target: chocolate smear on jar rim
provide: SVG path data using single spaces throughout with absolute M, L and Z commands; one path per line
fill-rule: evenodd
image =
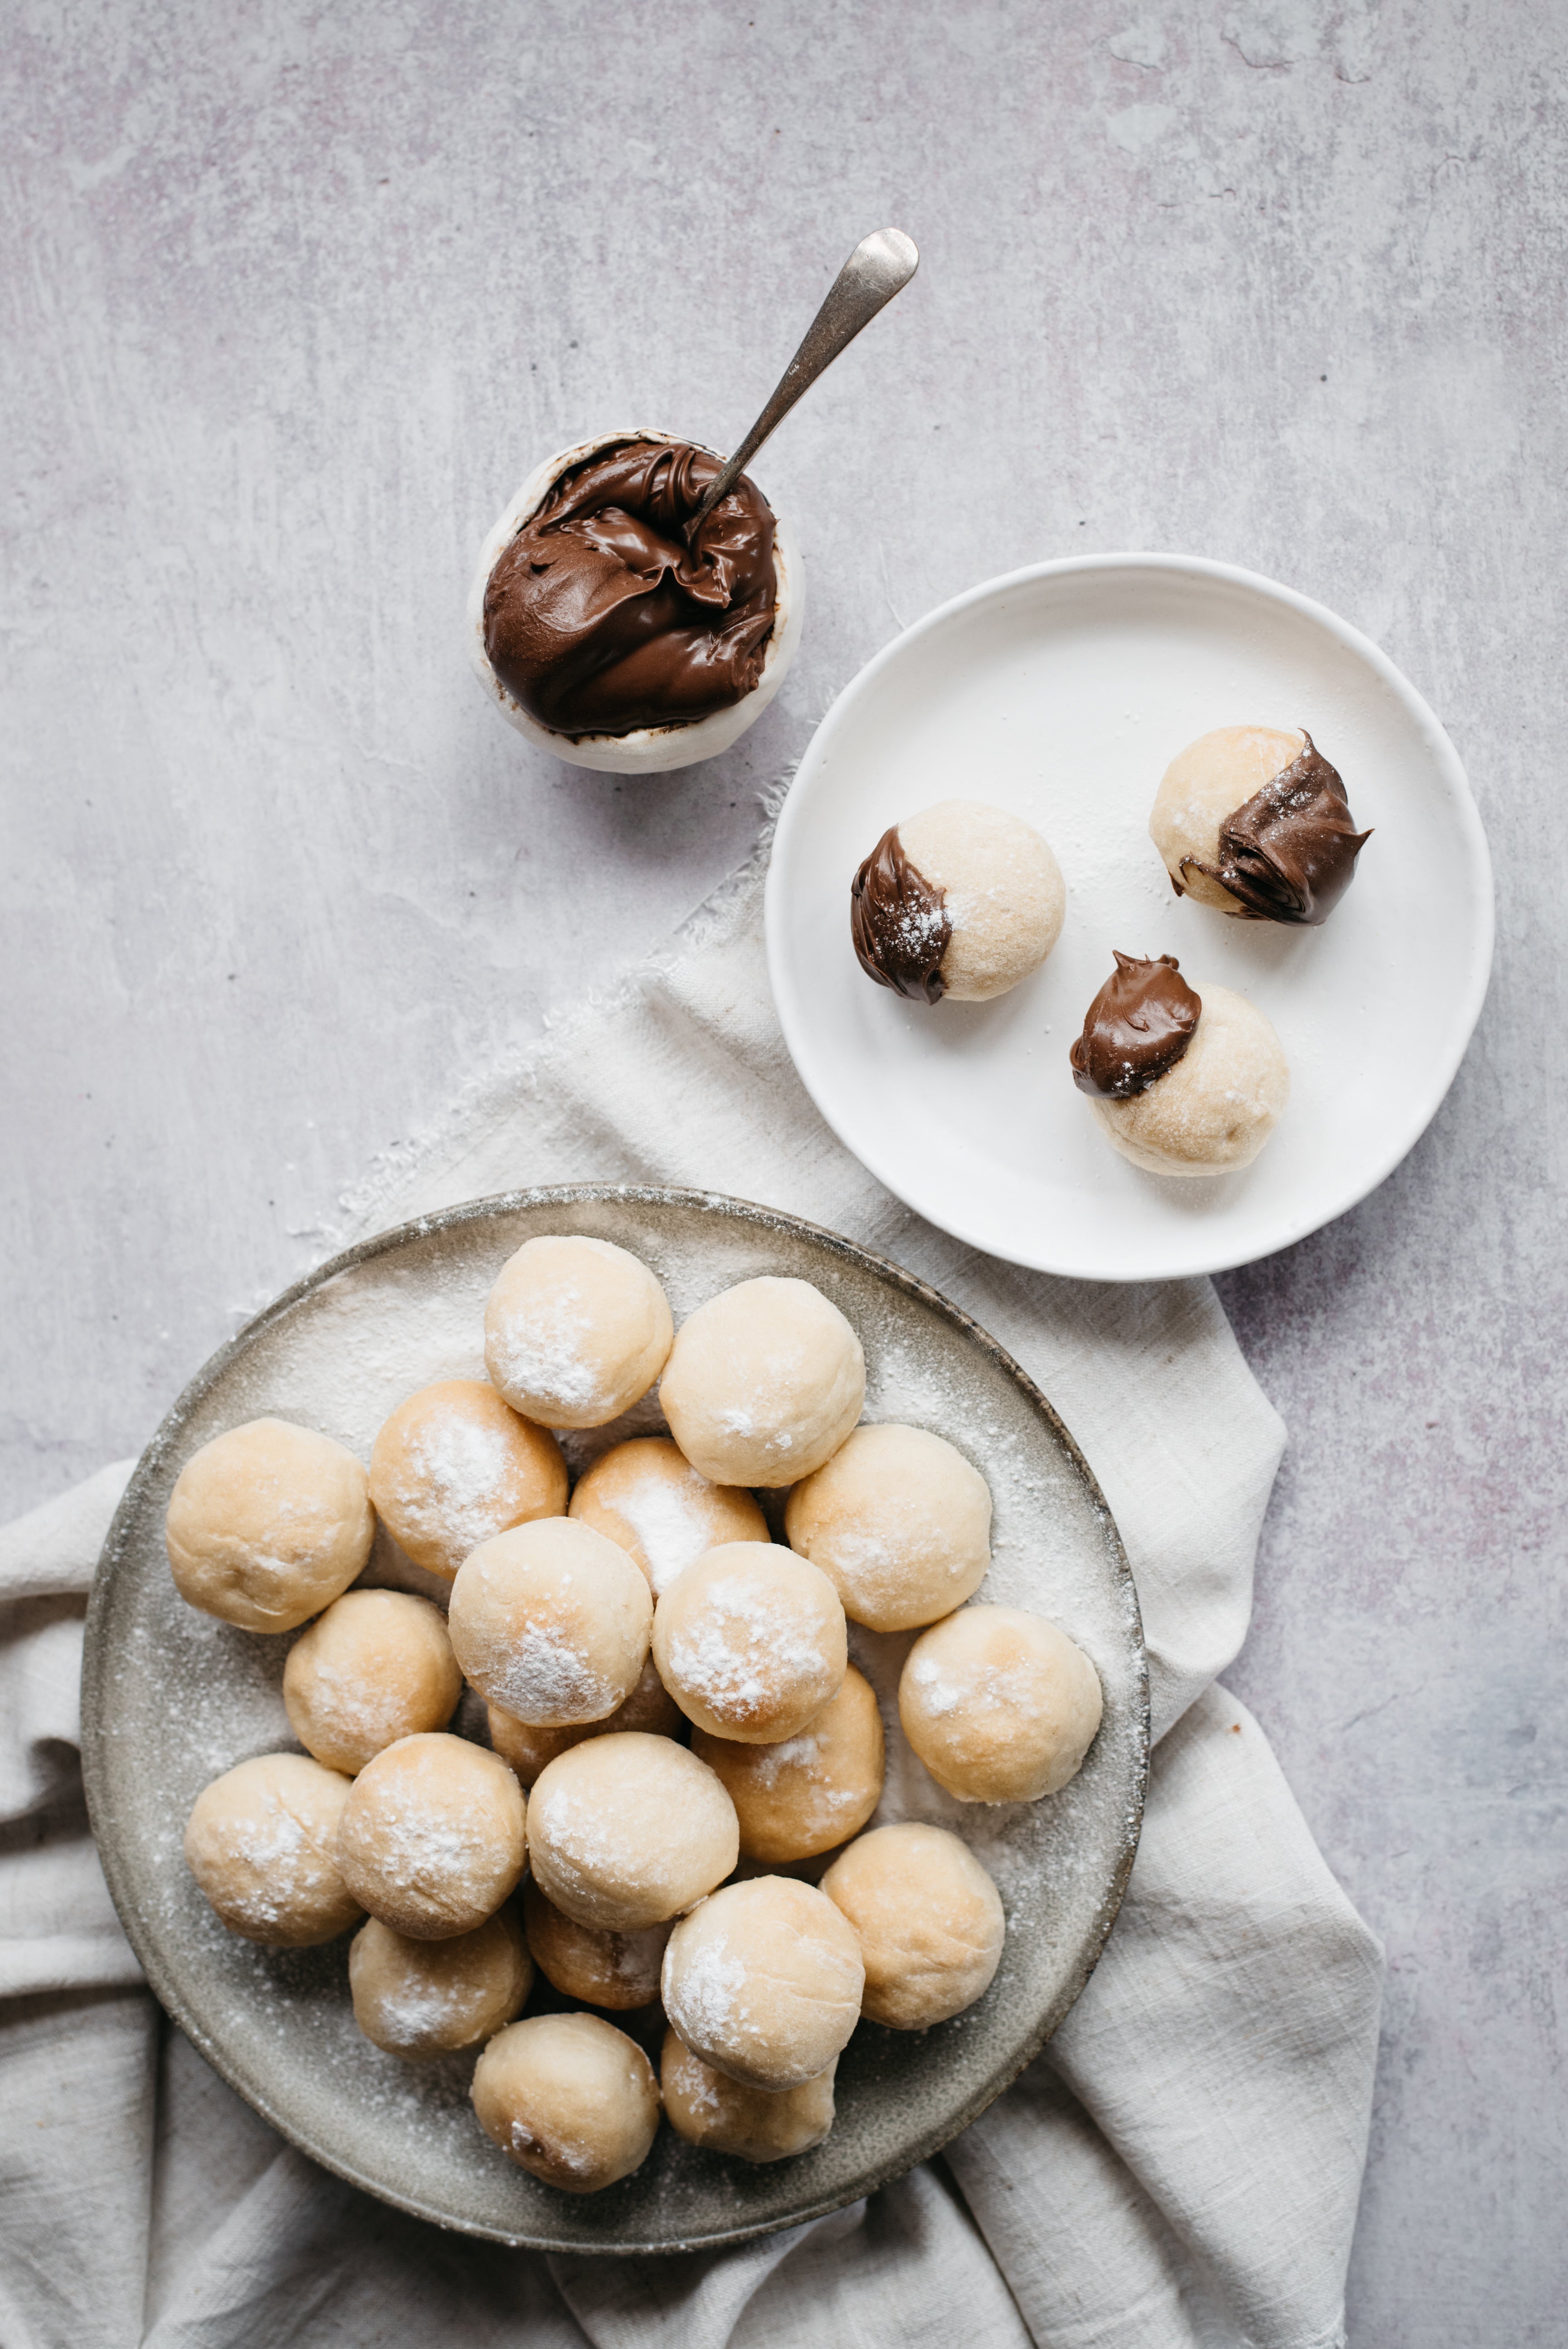
M 1242 917 L 1293 926 L 1321 926 L 1348 887 L 1359 851 L 1372 833 L 1356 832 L 1342 779 L 1303 728 L 1304 750 L 1221 824 L 1218 862 L 1214 865 L 1190 859 L 1182 864 L 1215 881 L 1238 901 Z
M 1122 1101 L 1142 1093 L 1182 1059 L 1197 1026 L 1202 1008 L 1200 996 L 1180 977 L 1178 958 L 1168 955 L 1147 960 L 1114 951 L 1116 970 L 1095 997 L 1085 1017 L 1083 1031 L 1071 1046 L 1069 1057 L 1076 1085 L 1088 1095 Z
M 953 934 L 943 891 L 932 885 L 905 855 L 896 824 L 886 831 L 851 880 L 851 935 L 859 964 L 873 980 L 901 995 L 935 1004 L 946 990 L 940 965 Z

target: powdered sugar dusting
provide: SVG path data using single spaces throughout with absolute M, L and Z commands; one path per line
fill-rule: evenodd
M 832 1665 L 823 1651 L 829 1621 L 792 1589 L 780 1589 L 739 1572 L 717 1576 L 707 1583 L 699 1603 L 680 1623 L 670 1642 L 670 1667 L 681 1688 L 694 1695 L 717 1717 L 744 1721 L 786 1694 L 821 1685 L 824 1702 L 831 1692 Z
M 613 1506 L 633 1531 L 647 1560 L 654 1593 L 661 1595 L 685 1568 L 713 1545 L 712 1523 L 702 1505 L 702 1495 L 711 1490 L 707 1480 L 688 1467 L 682 1481 L 652 1470 L 616 1493 Z

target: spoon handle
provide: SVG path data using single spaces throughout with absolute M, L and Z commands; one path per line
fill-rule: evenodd
M 743 441 L 721 469 L 686 526 L 688 540 L 709 511 L 732 488 L 737 478 L 803 393 L 915 274 L 919 256 L 912 238 L 891 227 L 866 236 L 849 256 L 772 395 Z

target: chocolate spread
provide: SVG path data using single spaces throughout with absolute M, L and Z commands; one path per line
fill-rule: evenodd
M 906 857 L 896 825 L 886 831 L 851 880 L 851 934 L 857 958 L 871 978 L 902 995 L 936 1004 L 946 989 L 940 966 L 953 933 L 942 890 L 934 887 Z
M 1083 1031 L 1071 1046 L 1069 1057 L 1077 1087 L 1088 1094 L 1123 1101 L 1143 1092 L 1183 1057 L 1200 1019 L 1201 998 L 1179 975 L 1178 959 L 1168 955 L 1144 960 L 1115 951 L 1116 971 L 1097 994 L 1086 1015 Z
M 1218 864 L 1188 863 L 1227 890 L 1238 901 L 1243 918 L 1269 920 L 1282 925 L 1315 926 L 1324 922 L 1352 880 L 1357 855 L 1371 833 L 1356 833 L 1342 780 L 1303 729 L 1305 750 L 1226 820 L 1220 829 Z
M 719 459 L 695 447 L 629 439 L 597 452 L 562 475 L 500 555 L 490 574 L 484 603 L 484 646 L 496 676 L 519 704 L 542 725 L 562 735 L 616 734 L 697 719 L 738 703 L 758 683 L 775 616 L 777 594 L 772 511 L 745 475 L 707 515 L 689 545 L 684 529 L 719 468 Z

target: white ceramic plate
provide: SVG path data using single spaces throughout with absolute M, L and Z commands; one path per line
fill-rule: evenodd
M 779 823 L 766 895 L 769 969 L 782 1030 L 803 1082 L 838 1136 L 888 1188 L 938 1226 L 991 1254 L 1052 1272 L 1105 1280 L 1160 1279 L 1222 1270 L 1284 1248 L 1351 1207 L 1390 1173 L 1422 1133 L 1450 1084 L 1484 1000 L 1493 942 L 1492 882 L 1485 837 L 1457 754 L 1425 701 L 1376 647 L 1322 606 L 1258 575 L 1193 557 L 1122 555 L 1046 563 L 982 585 L 908 629 L 852 680 L 813 737 Z M 1274 1022 L 1291 1065 L 1292 1098 L 1278 1128 L 1251 1169 L 1201 1180 L 1143 1174 L 1111 1150 L 1070 1078 L 1067 1052 L 1116 949 L 1176 956 L 1201 995 L 1205 980 L 1242 991 Z M 986 801 L 1020 813 L 1050 840 L 1068 886 L 1065 931 L 1044 968 L 993 1003 L 915 1005 L 871 982 L 855 962 L 849 926 L 850 878 L 889 824 L 952 796 Z M 1243 722 L 1305 728 L 1343 775 L 1357 823 L 1374 828 L 1351 889 L 1322 928 L 1239 922 L 1174 895 L 1146 828 L 1155 790 L 1171 758 L 1206 730 Z

